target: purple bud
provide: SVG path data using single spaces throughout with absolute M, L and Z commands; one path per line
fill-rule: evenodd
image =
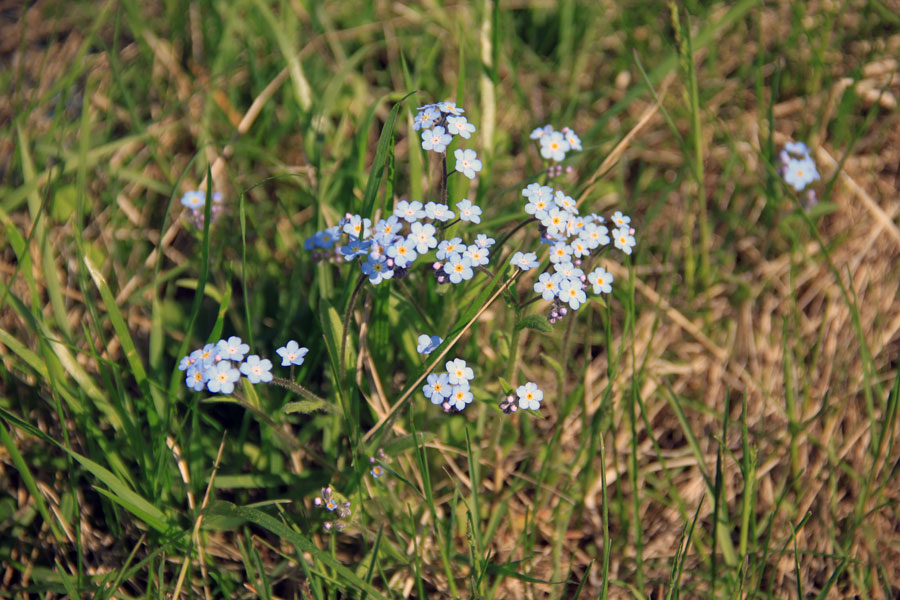
M 565 307 L 560 307 L 559 310 L 559 314 L 562 318 L 564 316 L 568 313 L 568 309 Z

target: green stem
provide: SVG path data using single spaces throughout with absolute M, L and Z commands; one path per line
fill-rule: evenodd
M 349 322 L 354 306 L 355 302 L 362 285 L 366 279 L 366 275 L 361 275 L 352 293 L 346 313 L 344 317 L 341 347 L 339 358 L 341 380 L 344 379 L 346 355 L 346 346 L 348 335 Z
M 330 404 L 330 402 L 297 383 L 293 381 L 279 377 L 273 377 L 270 383 L 274 384 L 294 392 L 306 398 L 306 399 L 323 403 Z
M 536 217 L 529 217 L 520 223 L 503 237 L 497 244 L 497 251 L 501 248 L 510 237 L 523 227 L 530 223 L 535 222 L 538 220 Z

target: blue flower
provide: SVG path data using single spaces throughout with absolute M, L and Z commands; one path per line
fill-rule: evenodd
M 605 293 L 609 294 L 612 290 L 611 285 L 613 283 L 614 279 L 613 275 L 601 267 L 597 267 L 595 270 L 588 274 L 587 279 L 593 286 L 593 293 L 596 294 Z
M 570 213 L 577 213 L 577 208 L 576 201 L 561 190 L 557 190 L 555 194 L 554 203 L 560 208 Z
M 579 137 L 573 130 L 568 127 L 563 127 L 562 130 L 566 141 L 569 145 L 572 150 L 582 151 L 582 146 L 581 141 Z
M 181 199 L 181 204 L 186 207 L 192 210 L 200 210 L 205 204 L 205 192 L 201 191 L 193 190 L 185 193 Z
M 347 245 L 339 247 L 339 252 L 344 258 L 344 260 L 349 261 L 358 256 L 362 256 L 367 255 L 369 247 L 373 244 L 371 240 L 364 241 L 357 239 L 351 239 Z
M 570 247 L 571 247 L 573 256 L 577 258 L 585 257 L 590 254 L 590 249 L 587 244 L 586 240 L 579 236 L 571 242 Z
M 820 177 L 817 171 L 815 164 L 811 158 L 809 156 L 799 159 L 790 158 L 786 164 L 784 179 L 790 185 L 798 192 L 803 190 L 806 186 Z
M 468 122 L 465 116 L 448 116 L 446 119 L 447 129 L 450 134 L 459 135 L 467 140 L 476 129 L 474 125 Z
M 360 215 L 352 215 L 348 221 L 343 227 L 342 231 L 350 236 L 360 239 L 365 238 L 369 236 L 369 230 L 372 222 L 367 218 L 363 219 Z
M 399 201 L 396 206 L 394 213 L 410 223 L 417 221 L 425 216 L 425 212 L 422 208 L 422 203 L 417 201 L 408 202 L 406 201 Z
M 559 290 L 559 284 L 563 277 L 563 276 L 558 273 L 552 275 L 546 272 L 540 275 L 538 279 L 534 284 L 533 288 L 536 293 L 541 294 L 543 299 L 549 301 L 557 297 Z
M 586 295 L 583 290 L 583 285 L 581 281 L 577 279 L 565 278 L 559 283 L 559 297 L 562 302 L 567 302 L 572 310 L 577 310 L 586 300 Z
M 190 356 L 196 365 L 198 365 L 201 370 L 205 369 L 211 366 L 215 363 L 217 358 L 216 353 L 216 344 L 206 344 L 203 348 L 192 352 Z
M 185 382 L 188 388 L 198 392 L 203 390 L 207 381 L 206 373 L 206 369 L 198 364 L 192 366 L 187 369 L 186 378 Z
M 609 231 L 607 227 L 593 223 L 588 223 L 580 235 L 586 242 L 590 249 L 594 249 L 603 244 L 610 244 L 610 239 L 608 235 Z
M 425 130 L 421 133 L 422 141 L 422 148 L 426 150 L 431 150 L 440 153 L 444 153 L 448 144 L 452 141 L 452 137 L 448 134 L 443 126 L 438 126 L 433 129 Z
M 237 362 L 241 361 L 249 351 L 249 345 L 242 343 L 241 337 L 232 336 L 227 340 L 221 340 L 217 343 L 216 348 L 217 354 L 224 360 L 231 360 Z
M 194 364 L 194 360 L 191 356 L 187 356 L 182 358 L 179 364 L 178 369 L 181 371 L 185 371 Z
M 375 465 L 371 468 L 370 473 L 373 477 L 377 479 L 384 475 L 385 471 L 384 467 L 380 465 Z
M 463 280 L 470 280 L 473 276 L 473 271 L 471 267 L 471 260 L 458 254 L 452 254 L 444 264 L 443 269 L 449 276 L 450 281 L 455 284 L 459 283 Z
M 433 404 L 441 404 L 451 393 L 451 386 L 447 373 L 437 374 L 433 373 L 428 376 L 426 385 L 423 388 L 423 392 L 426 398 L 430 399 Z
M 282 357 L 282 361 L 281 366 L 285 366 L 294 365 L 299 366 L 303 364 L 305 355 L 308 353 L 308 349 L 304 347 L 300 347 L 296 341 L 290 340 L 286 345 L 276 350 L 277 354 Z
M 477 224 L 480 223 L 480 216 L 482 213 L 482 209 L 476 205 L 475 205 L 469 200 L 465 198 L 456 203 L 456 208 L 459 213 L 460 220 Z
M 571 262 L 572 247 L 563 242 L 558 242 L 552 246 L 550 252 L 550 263 Z
M 620 211 L 616 211 L 613 215 L 611 219 L 617 228 L 628 228 L 628 224 L 631 222 L 631 218 L 625 215 Z
M 433 225 L 416 222 L 411 224 L 411 232 L 407 238 L 408 242 L 410 239 L 414 242 L 416 251 L 420 254 L 425 254 L 432 248 L 436 247 L 438 242 L 435 236 L 436 229 Z
M 271 372 L 272 366 L 270 359 L 262 359 L 257 355 L 250 355 L 240 366 L 240 370 L 252 384 L 256 384 L 260 382 L 269 382 L 274 378 Z
M 463 254 L 465 257 L 469 258 L 473 267 L 487 265 L 489 262 L 489 253 L 487 249 L 482 248 L 474 244 L 469 246 Z
M 546 135 L 553 132 L 553 128 L 552 125 L 544 125 L 546 126 L 536 128 L 532 131 L 530 135 L 530 139 L 536 140 L 540 139 Z
M 495 244 L 495 239 L 491 238 L 484 234 L 478 234 L 475 241 L 475 245 L 485 249 L 488 249 Z
M 474 373 L 471 367 L 468 367 L 465 360 L 459 358 L 446 362 L 445 366 L 449 379 L 450 384 L 457 385 L 467 384 L 469 380 L 474 379 Z
M 435 257 L 440 260 L 444 260 L 449 259 L 450 256 L 461 253 L 466 247 L 462 245 L 462 241 L 460 237 L 455 237 L 449 240 L 443 240 L 438 246 L 438 250 Z
M 547 215 L 541 222 L 546 228 L 548 233 L 551 235 L 558 235 L 563 233 L 567 230 L 567 225 L 570 219 L 570 214 L 565 210 L 558 208 L 552 208 L 547 211 Z
M 329 250 L 340 237 L 340 231 L 339 227 L 335 226 L 324 230 L 325 231 L 318 232 L 314 235 L 313 240 L 314 245 Z
M 393 270 L 389 268 L 385 262 L 370 259 L 363 263 L 361 267 L 362 273 L 368 276 L 370 283 L 377 285 L 384 281 L 393 277 Z
M 537 257 L 536 253 L 526 252 L 528 253 L 517 252 L 511 257 L 510 264 L 524 271 L 529 270 L 538 266 Z
M 427 334 L 423 334 L 418 337 L 417 353 L 427 355 L 434 351 L 444 341 L 441 337 L 434 335 L 429 337 Z
M 415 249 L 415 240 L 405 239 L 400 239 L 386 249 L 386 254 L 393 259 L 395 265 L 401 268 L 406 268 L 415 261 L 418 255 Z
M 580 279 L 584 274 L 583 270 L 577 267 L 571 262 L 560 262 L 554 264 L 554 268 L 555 272 L 560 274 L 564 277 L 572 279 Z
M 392 215 L 386 219 L 379 220 L 375 225 L 375 230 L 376 234 L 381 234 L 385 236 L 391 236 L 391 238 L 399 233 L 402 227 L 399 219 L 397 215 Z
M 473 401 L 473 395 L 469 388 L 468 381 L 463 384 L 453 386 L 449 399 L 450 405 L 460 411 L 464 409 L 466 405 Z
M 540 151 L 542 157 L 559 162 L 563 161 L 566 153 L 570 148 L 569 144 L 565 139 L 562 133 L 555 131 L 540 137 L 541 150 Z
M 234 391 L 234 384 L 240 377 L 240 372 L 232 366 L 231 362 L 227 360 L 223 360 L 206 370 L 204 375 L 207 379 L 207 389 L 211 392 L 215 393 L 230 394 Z
M 421 129 L 428 129 L 441 118 L 440 111 L 431 105 L 427 105 L 420 108 L 414 119 L 414 124 L 413 128 L 417 131 Z
M 632 253 L 632 249 L 636 244 L 635 239 L 628 228 L 621 228 L 613 231 L 613 237 L 615 246 L 629 255 Z
M 460 107 L 457 107 L 454 102 L 442 101 L 435 104 L 434 106 L 442 112 L 453 115 L 459 115 L 466 111 Z
M 463 173 L 468 179 L 475 179 L 475 173 L 482 171 L 482 162 L 478 159 L 475 151 L 470 149 L 463 150 L 458 148 L 453 154 L 456 159 L 455 170 Z
M 543 397 L 543 393 L 534 382 L 529 382 L 515 389 L 519 400 L 519 407 L 524 410 L 539 410 Z
M 451 211 L 450 211 L 448 206 L 444 204 L 440 204 L 433 202 L 428 202 L 425 206 L 424 213 L 425 211 L 425 217 L 439 221 L 444 222 L 448 221 L 456 215 Z

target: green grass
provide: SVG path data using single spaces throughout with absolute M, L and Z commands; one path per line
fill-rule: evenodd
M 29 597 L 496 598 L 894 598 L 900 591 L 896 541 L 900 324 L 896 190 L 900 121 L 894 64 L 900 27 L 885 0 L 830 7 L 783 2 L 382 4 L 321 2 L 123 2 L 48 4 L 10 10 L 16 42 L 0 45 L 0 389 L 0 596 Z M 445 98 L 459 103 L 478 130 L 450 147 L 476 148 L 485 166 L 474 183 L 452 176 L 447 192 L 452 202 L 465 196 L 484 209 L 480 226 L 453 225 L 450 235 L 497 237 L 490 266 L 466 285 L 438 287 L 426 272 L 375 287 L 359 281 L 358 266 L 316 263 L 303 240 L 348 213 L 389 213 L 396 199 L 435 199 L 440 166 L 411 129 L 416 106 Z M 546 301 L 531 302 L 533 272 L 514 278 L 495 257 L 538 248 L 534 227 L 523 227 L 522 191 L 544 168 L 527 134 L 545 124 L 574 127 L 585 146 L 565 160 L 575 171 L 553 181 L 589 212 L 630 214 L 639 240 L 632 256 L 608 250 L 599 262 L 615 274 L 614 291 L 549 327 Z M 283 386 L 239 384 L 234 397 L 189 392 L 176 365 L 192 348 L 235 334 L 263 357 L 293 338 L 310 350 Z M 475 368 L 474 401 L 461 415 L 446 415 L 420 393 L 425 376 L 456 356 Z M 779 149 L 790 139 L 808 142 L 819 165 L 818 205 L 807 210 L 775 171 Z M 193 228 L 178 199 L 208 179 L 224 197 L 225 215 L 206 229 Z M 546 393 L 540 414 L 506 415 L 496 408 L 507 393 L 531 379 Z M 325 529 L 335 515 L 313 504 L 326 485 L 353 511 L 345 530 Z M 416 337 L 426 332 L 446 339 L 428 358 L 416 353 Z M 374 480 L 369 458 L 381 459 L 387 474 Z

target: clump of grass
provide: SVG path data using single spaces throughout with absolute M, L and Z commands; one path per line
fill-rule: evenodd
M 744 1 L 649 11 L 635 4 L 372 6 L 189 3 L 186 10 L 131 1 L 103 6 L 37 4 L 1 28 L 0 181 L 0 444 L 1 595 L 133 597 L 150 595 L 359 597 L 895 597 L 900 587 L 895 557 L 897 431 L 900 232 L 891 200 L 898 174 L 897 23 L 881 5 L 842 7 Z M 436 241 L 493 236 L 489 262 L 458 283 L 441 283 L 423 262 L 411 276 L 373 284 L 361 265 L 331 262 L 304 249 L 304 240 L 352 215 L 375 222 L 396 213 L 400 201 L 443 204 L 456 212 L 463 197 L 482 210 L 479 223 L 431 220 Z M 542 274 L 508 265 L 515 252 L 547 261 L 521 191 L 536 182 L 563 189 L 583 214 L 628 213 L 637 232 L 633 254 L 610 247 L 588 289 L 613 284 L 558 321 L 533 287 Z M 233 335 L 258 356 L 229 395 L 189 391 L 177 365 L 191 350 Z M 465 108 L 472 137 L 456 135 L 444 155 L 422 150 L 416 106 L 446 98 Z M 474 372 L 458 414 L 447 414 L 423 394 L 458 356 Z M 583 148 L 548 169 L 531 131 L 548 123 L 578 132 Z M 793 141 L 809 147 L 786 158 L 813 162 L 821 178 L 797 193 L 779 170 Z M 475 149 L 482 169 L 452 175 L 456 150 Z M 302 361 L 280 365 L 288 339 L 309 349 Z M 183 192 L 199 189 L 202 214 L 180 204 Z M 266 357 L 277 385 L 263 385 Z

